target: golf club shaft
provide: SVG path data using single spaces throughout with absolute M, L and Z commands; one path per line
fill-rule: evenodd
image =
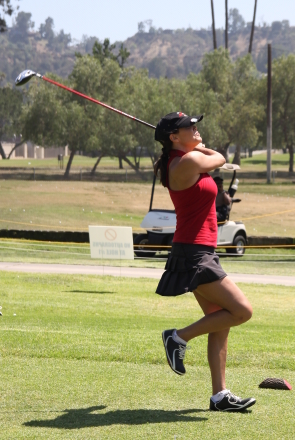
M 153 125 L 139 119 L 126 113 L 114 108 L 95 99 L 88 96 L 68 87 L 50 79 L 44 76 L 39 75 L 41 78 L 46 81 L 64 89 L 77 95 L 83 98 L 102 106 L 110 110 L 126 117 L 142 124 L 151 128 L 155 129 L 156 127 Z

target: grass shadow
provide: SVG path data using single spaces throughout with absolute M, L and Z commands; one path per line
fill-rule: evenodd
M 205 421 L 209 419 L 202 417 L 191 416 L 187 417 L 188 414 L 209 411 L 207 410 L 195 409 L 170 411 L 145 409 L 129 410 L 118 410 L 101 413 L 96 413 L 106 408 L 106 406 L 101 406 L 93 406 L 88 408 L 74 409 L 66 409 L 65 413 L 53 419 L 45 420 L 34 420 L 24 423 L 23 426 L 34 427 L 42 427 L 64 429 L 79 429 L 89 427 L 95 427 L 117 425 L 117 424 L 126 425 L 140 425 L 148 423 L 152 424 L 159 423 L 188 422 Z
M 110 291 L 97 291 L 81 290 L 67 290 L 69 291 L 65 291 L 63 292 L 70 293 L 81 293 L 98 294 L 112 294 L 116 292 Z

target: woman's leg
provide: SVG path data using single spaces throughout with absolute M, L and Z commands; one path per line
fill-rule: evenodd
M 229 329 L 225 329 L 217 332 L 211 333 L 208 336 L 208 360 L 211 373 L 212 383 L 212 395 L 216 394 L 222 390 L 226 389 L 225 374 L 227 351 L 227 345 Z M 216 312 L 216 311 L 220 310 L 220 307 L 210 302 L 206 299 L 201 296 L 195 290 L 194 294 L 197 300 L 205 315 Z
M 242 292 L 228 276 L 220 280 L 207 284 L 202 284 L 195 290 L 200 296 L 213 304 L 215 304 L 220 307 L 220 310 L 215 311 L 205 316 L 198 321 L 185 328 L 178 330 L 177 331 L 178 336 L 185 341 L 188 341 L 193 338 L 201 335 L 213 333 L 228 329 L 233 326 L 239 325 L 249 320 L 252 315 L 252 308 L 249 302 Z
M 213 395 L 210 399 L 210 410 L 219 411 L 241 411 L 254 405 L 256 401 L 254 398 L 250 398 L 242 399 L 227 391 L 217 397 L 215 395 L 221 391 L 226 389 L 225 382 L 225 372 L 227 349 L 227 340 L 230 327 L 239 325 L 250 319 L 252 315 L 252 308 L 249 302 L 240 289 L 226 276 L 224 279 L 207 284 L 200 285 L 194 293 L 206 315 L 198 321 L 187 327 L 177 331 L 177 336 L 183 340 L 186 341 L 203 334 L 208 334 L 208 357 L 212 379 Z M 179 374 L 184 374 L 183 359 L 185 350 L 185 346 L 178 342 L 174 342 L 174 346 L 170 350 L 174 357 L 172 369 Z M 164 343 L 167 355 L 168 349 Z

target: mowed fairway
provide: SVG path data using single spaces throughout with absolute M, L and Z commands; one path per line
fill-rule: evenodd
M 1 197 L 0 206 L 1 210 L 0 221 L 1 229 L 71 230 L 76 231 L 87 231 L 89 225 L 112 225 L 131 226 L 135 232 L 139 232 L 142 219 L 148 211 L 150 202 L 151 183 L 144 183 L 140 184 L 124 182 L 119 183 L 109 182 L 75 182 L 17 181 L 9 180 L 0 182 Z M 242 199 L 241 203 L 233 205 L 231 219 L 244 221 L 249 235 L 262 235 L 295 237 L 295 231 L 295 186 L 291 184 L 245 184 L 241 182 L 236 196 Z M 156 187 L 153 208 L 173 209 L 167 190 L 159 184 Z M 228 188 L 229 178 L 225 182 L 224 188 Z
M 293 288 L 276 286 L 240 285 L 254 306 L 254 315 L 251 321 L 231 330 L 228 357 L 227 386 L 238 395 L 256 397 L 258 403 L 246 413 L 212 413 L 208 411 L 210 392 L 210 377 L 206 359 L 206 336 L 191 342 L 186 358 L 187 374 L 183 377 L 176 376 L 167 365 L 161 339 L 161 331 L 166 328 L 183 326 L 200 317 L 201 313 L 191 293 L 177 298 L 161 298 L 154 293 L 157 281 L 106 277 L 20 274 L 2 272 L 1 277 L 1 303 L 3 315 L 0 319 L 1 336 L 0 357 L 1 378 L 0 411 L 0 439 L 172 439 L 294 439 L 295 426 L 294 415 L 294 391 L 262 390 L 257 385 L 267 377 L 284 378 L 295 386 L 295 353 L 294 330 L 295 297 Z

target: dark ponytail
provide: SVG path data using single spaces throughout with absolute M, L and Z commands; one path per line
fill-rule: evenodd
M 159 159 L 155 162 L 154 167 L 154 174 L 157 175 L 159 170 L 160 170 L 160 181 L 164 187 L 167 187 L 167 167 L 169 159 L 169 155 L 173 145 L 173 142 L 169 139 L 168 139 L 164 141 L 161 141 L 162 146 L 163 144 L 162 153 Z

